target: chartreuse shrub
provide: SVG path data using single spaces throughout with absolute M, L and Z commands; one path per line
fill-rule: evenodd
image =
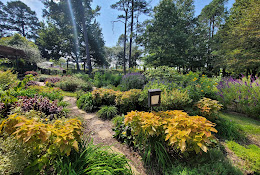
M 117 107 L 113 106 L 102 106 L 98 112 L 97 113 L 98 117 L 102 118 L 103 119 L 112 119 L 117 113 L 118 112 Z
M 188 91 L 182 90 L 181 90 L 179 86 L 178 86 L 174 83 L 167 82 L 161 81 L 153 81 L 155 82 L 150 82 L 147 84 L 145 86 L 139 97 L 138 102 L 139 100 L 139 105 L 142 106 L 142 109 L 147 109 L 148 111 L 148 90 L 151 89 L 160 89 L 162 90 L 161 97 L 161 103 L 160 107 L 158 107 L 152 108 L 157 111 L 164 110 L 168 110 L 183 109 L 191 104 L 192 100 L 189 95 Z
M 242 130 L 237 124 L 232 121 L 226 119 L 219 116 L 219 112 L 221 109 L 223 105 L 218 102 L 218 101 L 207 98 L 204 97 L 194 105 L 198 108 L 198 113 L 209 120 L 216 123 L 216 128 L 218 131 L 218 133 L 216 135 L 221 138 L 229 140 L 234 140 L 242 142 L 246 141 L 246 137 L 244 132 Z
M 131 175 L 132 173 L 129 165 L 125 156 L 120 155 L 115 153 L 111 153 L 108 147 L 103 147 L 100 145 L 94 145 L 92 141 L 82 141 L 79 145 L 79 152 L 73 150 L 69 156 L 60 157 L 54 164 L 55 170 L 57 174 L 66 175 L 72 174 L 77 175 L 92 175 L 96 174 L 105 175 L 109 174 L 114 175 Z
M 27 119 L 26 117 L 13 114 L 8 117 L 7 119 L 3 120 L 0 126 L 1 136 L 6 134 L 15 136 L 14 138 L 26 145 L 33 147 L 35 152 L 33 160 L 29 166 L 25 170 L 25 174 L 29 172 L 39 172 L 44 166 L 48 166 L 53 159 L 58 155 L 65 155 L 65 153 L 68 157 L 73 149 L 78 150 L 78 144 L 80 141 L 80 137 L 82 132 L 81 123 L 78 119 L 71 119 L 63 121 L 61 120 L 57 120 L 53 123 L 46 123 L 39 121 L 39 118 L 35 117 L 36 118 Z
M 195 104 L 196 106 L 199 110 L 200 115 L 201 115 L 212 121 L 214 121 L 218 116 L 218 114 L 221 109 L 223 105 L 221 105 L 218 101 L 210 99 L 211 98 L 206 98 L 204 97 Z
M 141 90 L 136 89 L 132 89 L 129 91 L 123 92 L 119 91 L 115 91 L 111 89 L 108 89 L 101 88 L 94 90 L 90 93 L 86 93 L 89 95 L 84 95 L 79 98 L 77 102 L 78 107 L 85 110 L 90 112 L 94 110 L 96 110 L 100 107 L 106 105 L 113 105 L 117 107 L 119 112 L 121 113 L 125 113 L 131 111 L 131 110 L 135 110 L 140 108 L 139 101 L 139 97 L 141 93 Z
M 256 174 L 260 174 L 260 149 L 258 146 L 254 145 L 249 145 L 245 147 L 233 141 L 228 141 L 227 144 L 228 148 L 232 150 L 236 155 L 245 161 L 244 167 L 245 169 L 249 169 L 256 173 Z
M 214 137 L 211 132 L 216 132 L 218 131 L 214 128 L 215 124 L 210 122 L 206 118 L 198 116 L 190 116 L 186 113 L 181 111 L 175 110 L 176 111 L 154 112 L 151 113 L 147 112 L 143 112 L 133 111 L 129 113 L 125 116 L 124 122 L 125 126 L 131 127 L 131 134 L 133 137 L 129 139 L 134 139 L 133 143 L 141 150 L 144 150 L 143 156 L 146 163 L 150 164 L 156 160 L 157 164 L 164 170 L 171 165 L 169 154 L 167 150 L 174 149 L 178 153 L 186 155 L 192 154 L 194 152 L 196 153 L 207 152 L 209 148 L 216 142 Z M 120 130 L 122 131 L 127 135 L 126 131 Z M 122 136 L 116 132 L 117 136 Z

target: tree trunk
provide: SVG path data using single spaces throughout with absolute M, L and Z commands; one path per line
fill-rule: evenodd
M 124 51 L 123 62 L 123 66 L 124 76 L 126 73 L 126 58 L 125 60 L 126 56 L 126 41 L 127 27 L 127 23 L 128 13 L 128 9 L 125 9 L 125 25 L 124 40 Z
M 83 31 L 83 33 L 85 44 L 86 45 L 85 47 L 86 57 L 87 59 L 88 71 L 90 75 L 92 72 L 92 68 L 90 56 L 89 49 L 89 43 L 87 33 L 87 28 L 85 22 L 86 22 L 84 9 L 83 6 L 82 1 L 80 0 L 79 6 L 80 8 L 81 19 Z
M 131 27 L 130 31 L 131 29 L 130 40 L 129 55 L 129 68 L 132 68 L 131 51 L 132 53 L 132 45 L 133 31 L 134 16 L 134 0 L 132 0 L 132 4 L 131 15 Z

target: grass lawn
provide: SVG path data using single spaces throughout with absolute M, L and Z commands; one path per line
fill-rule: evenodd
M 62 95 L 64 96 L 75 97 L 77 96 L 77 94 L 73 92 L 62 91 Z
M 225 119 L 234 121 L 235 123 L 239 125 L 242 130 L 248 135 L 252 136 L 253 137 L 257 140 L 260 140 L 260 121 L 238 114 L 234 113 L 221 113 L 220 116 L 221 117 Z

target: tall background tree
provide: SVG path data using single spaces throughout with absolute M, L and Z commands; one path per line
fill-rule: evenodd
M 95 18 L 99 13 L 100 7 L 97 6 L 95 9 L 92 9 L 90 3 L 91 5 L 92 0 L 83 0 L 81 1 L 71 0 L 71 6 L 73 14 L 72 18 L 71 17 L 69 10 L 69 5 L 67 0 L 56 2 L 45 0 L 43 2 L 46 8 L 44 11 L 44 15 L 47 19 L 48 23 L 52 24 L 59 30 L 58 35 L 60 39 L 64 42 L 64 46 L 59 53 L 63 56 L 73 58 L 77 64 L 80 58 L 87 58 L 91 61 L 100 66 L 106 63 L 104 57 L 105 54 L 104 49 L 104 42 L 102 33 L 99 25 Z M 90 72 L 93 69 L 90 61 L 88 67 Z M 78 37 L 75 36 L 73 28 L 75 28 L 78 35 Z M 45 47 L 42 47 L 42 52 L 43 52 L 49 49 Z M 78 39 L 78 45 L 75 41 L 76 37 Z M 72 19 L 75 20 L 75 26 L 73 24 Z M 78 47 L 80 51 L 79 54 L 76 47 Z M 89 52 L 90 56 L 87 56 Z M 46 44 L 41 44 L 46 46 Z M 54 59 L 59 59 L 58 57 Z M 79 66 L 76 67 L 79 69 Z
M 30 9 L 26 4 L 20 1 L 10 1 L 12 2 L 7 2 L 6 6 L 4 8 L 5 14 L 7 15 L 5 18 L 5 26 L 9 33 L 12 31 L 17 32 L 23 36 L 30 39 L 36 39 L 37 35 L 37 30 L 39 29 L 40 25 L 37 17 L 35 12 Z
M 231 72 L 235 72 L 236 74 L 243 73 L 254 76 L 258 73 L 259 76 L 260 72 L 260 17 L 260 2 L 257 0 L 236 0 L 231 10 L 230 16 L 228 17 L 227 21 L 223 27 L 219 31 L 216 36 L 216 41 L 214 54 L 217 56 L 217 60 L 216 65 L 221 67 L 226 68 Z

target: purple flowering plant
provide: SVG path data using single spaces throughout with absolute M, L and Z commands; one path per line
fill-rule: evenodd
M 249 77 L 242 76 L 241 79 L 235 79 L 231 77 L 222 79 L 218 85 L 217 87 L 218 89 L 218 100 L 227 108 L 234 106 L 235 111 L 244 113 L 251 117 L 260 119 L 260 79 L 257 77 L 253 77 L 249 76 Z

